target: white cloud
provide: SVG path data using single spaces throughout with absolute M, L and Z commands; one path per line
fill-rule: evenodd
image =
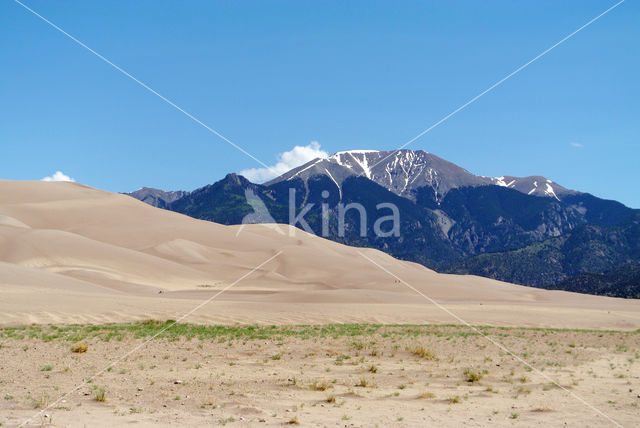
M 570 142 L 570 145 L 577 148 L 581 148 L 584 147 L 583 144 L 582 144 L 578 142 Z
M 316 158 L 326 158 L 329 154 L 320 148 L 320 144 L 316 141 L 313 141 L 306 146 L 295 146 L 292 150 L 285 152 L 279 154 L 277 163 L 269 168 L 255 168 L 243 170 L 238 173 L 253 182 L 261 183 L 274 178 L 296 167 L 304 164 Z
M 72 178 L 66 175 L 60 171 L 56 171 L 52 176 L 48 176 L 41 179 L 41 181 L 52 182 L 75 182 L 75 179 Z

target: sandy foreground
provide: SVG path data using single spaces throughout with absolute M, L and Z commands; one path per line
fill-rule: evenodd
M 213 426 L 278 426 L 299 424 L 305 426 L 581 426 L 638 426 L 640 397 L 640 333 L 555 331 L 512 329 L 483 329 L 482 333 L 504 345 L 534 366 L 533 370 L 468 328 L 439 326 L 414 327 L 354 326 L 320 327 L 265 328 L 266 332 L 234 330 L 210 334 L 200 331 L 193 337 L 182 333 L 154 339 L 121 362 L 113 361 L 144 343 L 146 338 L 135 339 L 135 332 L 119 335 L 108 329 L 92 331 L 85 336 L 68 334 L 88 346 L 86 352 L 77 353 L 77 342 L 65 339 L 41 340 L 41 331 L 20 331 L 2 339 L 0 422 L 13 427 L 31 419 L 25 426 L 39 425 L 70 426 Z M 87 384 L 88 375 L 100 373 Z
M 127 196 L 105 192 L 74 183 L 19 182 L 0 180 L 0 328 L 0 424 L 14 427 L 43 409 L 29 424 L 52 424 L 56 426 L 117 426 L 126 424 L 195 426 L 227 424 L 250 426 L 293 424 L 324 426 L 535 425 L 616 426 L 607 416 L 626 426 L 638 426 L 638 375 L 640 308 L 638 301 L 535 289 L 472 276 L 442 275 L 416 264 L 397 260 L 377 250 L 347 247 L 285 226 L 223 226 L 154 208 Z M 53 328 L 83 323 L 107 330 L 107 323 L 137 322 L 152 319 L 205 325 L 246 326 L 275 326 L 276 330 L 302 325 L 326 326 L 342 323 L 407 324 L 464 324 L 517 327 L 513 330 L 488 330 L 489 337 L 532 364 L 534 370 L 467 327 L 419 327 L 421 333 L 408 333 L 408 327 L 376 327 L 369 333 L 324 335 L 286 334 L 261 336 L 183 335 L 156 338 L 86 385 L 83 381 L 146 340 L 135 335 L 59 337 L 41 336 Z M 524 330 L 520 327 L 602 330 L 594 332 Z M 80 340 L 89 345 L 86 353 L 75 353 L 69 349 Z M 481 379 L 469 383 L 465 370 L 478 373 Z M 80 389 L 57 401 L 77 384 Z M 104 389 L 105 402 L 95 398 Z

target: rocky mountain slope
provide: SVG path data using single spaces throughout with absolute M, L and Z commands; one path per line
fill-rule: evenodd
M 328 176 L 340 189 L 345 178 L 357 176 L 366 177 L 400 196 L 415 199 L 417 190 L 428 185 L 433 189 L 437 200 L 441 200 L 450 190 L 456 188 L 495 185 L 514 189 L 529 195 L 559 198 L 565 195 L 578 193 L 561 186 L 544 177 L 539 176 L 523 177 L 502 176 L 494 178 L 474 175 L 467 170 L 430 153 L 421 150 L 415 151 L 403 149 L 392 151 L 357 150 L 338 152 L 324 159 L 318 158 L 288 172 L 265 184 L 269 185 L 298 178 L 306 182 L 309 178 L 319 175 Z
M 143 187 L 135 191 L 127 194 L 150 205 L 161 208 L 166 208 L 173 202 L 189 194 L 187 191 L 165 191 L 158 189 L 146 187 Z
M 168 204 L 165 208 L 197 218 L 225 224 L 240 224 L 246 216 L 256 212 L 255 203 L 247 200 L 248 196 L 259 202 L 266 216 L 261 214 L 261 222 L 290 223 L 291 218 L 302 215 L 303 222 L 295 225 L 308 231 L 347 245 L 376 248 L 401 259 L 417 262 L 439 271 L 459 273 L 471 273 L 530 286 L 545 287 L 557 286 L 577 275 L 609 271 L 622 264 L 640 260 L 631 238 L 608 232 L 630 222 L 638 212 L 615 201 L 603 200 L 586 193 L 569 190 L 541 176 L 520 178 L 507 176 L 494 178 L 475 176 L 462 168 L 429 153 L 403 150 L 394 152 L 359 151 L 338 153 L 326 159 L 316 159 L 264 185 L 255 184 L 238 175 L 230 174 L 221 181 L 196 190 Z M 380 203 L 394 204 L 399 210 L 399 236 L 384 236 L 374 233 L 375 220 L 390 213 L 378 209 Z M 355 202 L 364 207 L 367 216 L 363 219 L 357 210 L 346 211 L 341 221 L 341 208 Z M 595 292 L 607 287 L 582 287 Z M 294 202 L 290 211 L 290 192 L 294 192 Z M 323 208 L 327 219 L 323 221 Z

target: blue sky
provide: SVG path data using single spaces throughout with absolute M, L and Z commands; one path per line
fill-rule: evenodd
M 328 153 L 350 149 L 394 149 L 615 3 L 608 1 L 307 2 L 113 1 L 106 2 L 25 0 L 25 3 L 269 165 L 276 163 L 278 154 L 315 141 Z M 130 191 L 142 186 L 189 190 L 219 180 L 227 173 L 261 166 L 148 92 L 10 0 L 0 1 L 0 118 L 0 177 L 11 179 L 40 179 L 59 170 L 85 184 L 113 191 Z M 427 150 L 483 176 L 542 174 L 563 185 L 640 208 L 640 82 L 640 4 L 628 1 L 407 148 Z

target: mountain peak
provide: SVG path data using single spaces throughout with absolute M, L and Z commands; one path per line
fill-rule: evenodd
M 243 186 L 250 183 L 248 179 L 247 180 L 244 176 L 234 173 L 229 173 L 224 177 L 223 182 L 228 182 L 239 185 Z
M 168 207 L 168 205 L 190 193 L 186 191 L 166 191 L 159 189 L 148 187 L 143 187 L 133 192 L 127 193 L 126 194 L 135 198 L 141 201 L 157 207 L 164 208 Z
M 542 176 L 516 177 L 511 176 L 489 177 L 474 175 L 465 169 L 423 150 L 400 149 L 391 151 L 365 150 L 350 150 L 337 152 L 326 158 L 317 158 L 270 181 L 267 185 L 298 178 L 306 182 L 311 177 L 318 175 L 328 176 L 339 188 L 347 177 L 364 176 L 400 196 L 415 199 L 417 189 L 427 186 L 433 188 L 437 199 L 441 200 L 448 191 L 455 188 L 494 185 L 510 188 L 531 195 L 558 198 L 565 194 L 575 193 Z
M 380 151 L 376 150 L 365 150 L 360 149 L 358 150 L 353 150 L 341 151 L 337 152 L 330 156 L 330 158 L 332 157 L 339 156 L 345 154 L 360 154 L 373 153 L 377 153 Z

